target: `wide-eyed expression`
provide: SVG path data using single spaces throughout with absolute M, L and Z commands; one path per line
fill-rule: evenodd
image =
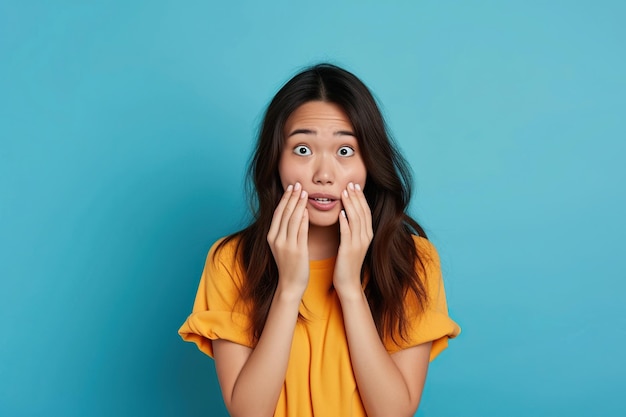
M 311 101 L 300 106 L 289 116 L 284 128 L 285 141 L 279 164 L 279 174 L 283 188 L 299 182 L 310 197 L 308 202 L 309 222 L 311 226 L 330 226 L 337 223 L 341 207 L 341 194 L 351 182 L 364 188 L 367 172 L 351 122 L 341 107 L 333 103 L 321 101 Z

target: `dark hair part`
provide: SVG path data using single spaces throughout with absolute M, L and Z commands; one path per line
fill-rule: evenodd
M 364 192 L 372 213 L 373 239 L 364 261 L 361 279 L 367 278 L 365 292 L 380 338 L 388 336 L 397 343 L 397 336 L 405 339 L 409 321 L 405 300 L 411 291 L 417 301 L 418 313 L 424 309 L 427 301 L 424 280 L 419 276 L 426 272 L 411 235 L 427 236 L 420 225 L 405 212 L 410 201 L 412 179 L 409 167 L 387 132 L 384 120 L 373 96 L 366 86 L 352 73 L 330 64 L 319 64 L 302 71 L 286 83 L 273 98 L 266 111 L 248 174 L 253 186 L 253 219 L 249 226 L 222 241 L 221 246 L 238 237 L 237 255 L 241 261 L 246 274 L 241 290 L 242 300 L 251 304 L 251 330 L 254 341 L 258 341 L 264 326 L 278 281 L 278 270 L 267 241 L 267 235 L 275 208 L 283 193 L 278 167 L 284 141 L 284 126 L 289 116 L 300 106 L 311 101 L 331 102 L 340 106 L 352 123 L 367 172 L 367 177 Z

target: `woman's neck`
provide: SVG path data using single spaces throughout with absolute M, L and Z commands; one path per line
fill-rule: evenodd
M 326 227 L 310 226 L 308 234 L 308 242 L 309 260 L 321 260 L 331 258 L 336 256 L 338 250 L 340 238 L 338 229 L 339 225 L 335 225 Z

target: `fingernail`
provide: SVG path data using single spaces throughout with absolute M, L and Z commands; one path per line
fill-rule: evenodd
M 287 188 L 286 191 L 291 192 L 293 188 L 293 187 L 290 183 Z
M 303 190 L 300 196 L 301 199 L 303 199 L 307 197 L 307 192 Z
M 299 190 L 301 188 L 301 184 L 298 182 L 296 182 L 295 185 L 295 190 Z
M 360 191 L 361 190 L 361 186 L 357 183 L 355 186 L 356 189 Z
M 347 190 L 343 190 L 343 193 L 344 197 L 348 197 L 348 193 Z
M 350 190 L 354 190 L 354 185 L 351 181 L 348 185 L 348 187 Z
M 345 211 L 346 210 L 341 210 L 341 213 L 344 218 L 347 218 Z

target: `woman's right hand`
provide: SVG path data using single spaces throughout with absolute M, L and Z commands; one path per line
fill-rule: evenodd
M 278 268 L 279 276 L 278 286 L 281 291 L 292 292 L 301 298 L 307 286 L 309 277 L 308 238 L 308 229 L 309 225 L 308 212 L 306 207 L 308 200 L 306 191 L 302 190 L 301 184 L 296 182 L 295 186 L 289 185 L 275 210 L 268 234 L 267 239 Z
M 308 196 L 299 183 L 286 189 L 274 212 L 267 239 L 278 268 L 278 286 L 272 300 L 262 332 L 254 348 L 247 347 L 227 340 L 213 340 L 213 349 L 217 373 L 226 406 L 231 416 L 270 416 L 274 414 L 284 383 L 301 301 L 309 280 L 308 240 L 309 220 L 307 210 Z

